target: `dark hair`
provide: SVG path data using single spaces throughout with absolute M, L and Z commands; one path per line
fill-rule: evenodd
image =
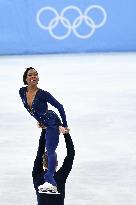
M 48 167 L 48 158 L 47 151 L 45 152 L 44 153 L 42 157 L 43 166 L 46 167 Z
M 23 79 L 24 85 L 27 85 L 27 81 L 26 80 L 27 74 L 29 70 L 34 69 L 33 67 L 30 67 L 26 68 L 26 69 L 23 75 Z
M 46 150 L 42 156 L 42 160 L 43 164 L 44 167 L 48 167 L 48 155 Z M 57 153 L 55 151 L 56 158 L 57 160 Z M 58 165 L 58 160 L 57 163 Z

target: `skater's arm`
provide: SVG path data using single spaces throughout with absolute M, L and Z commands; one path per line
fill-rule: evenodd
M 47 102 L 51 104 L 53 106 L 58 109 L 59 112 L 62 119 L 63 125 L 65 127 L 69 126 L 67 124 L 65 112 L 62 104 L 59 103 L 50 93 L 46 91 L 44 94 L 47 96 L 45 96 L 47 101 Z
M 69 133 L 68 134 L 64 134 L 65 141 L 67 150 L 67 155 L 64 160 L 62 167 L 58 170 L 58 174 L 60 174 L 63 178 L 63 179 L 67 180 L 66 179 L 68 176 L 72 168 L 74 158 L 75 154 L 74 145 L 71 137 Z
M 39 145 L 36 158 L 34 162 L 34 165 L 32 173 L 32 177 L 34 178 L 44 171 L 43 168 L 43 162 L 42 158 L 43 154 L 44 154 L 46 141 L 45 140 L 45 134 L 46 130 L 44 129 L 42 129 L 41 135 L 39 141 Z
M 25 94 L 26 90 L 25 92 L 26 88 L 24 87 L 23 87 L 19 89 L 19 94 L 24 106 L 27 110 L 28 112 L 27 104 L 25 96 Z
M 24 101 L 23 97 L 25 96 L 23 96 L 24 92 L 24 87 L 23 87 L 19 89 L 19 94 L 22 101 L 24 104 L 23 100 Z

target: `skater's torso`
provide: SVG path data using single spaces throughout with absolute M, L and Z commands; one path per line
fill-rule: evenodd
M 23 102 L 24 106 L 30 114 L 34 116 L 37 115 L 41 115 L 45 113 L 47 109 L 47 98 L 46 93 L 48 96 L 48 93 L 47 92 L 42 90 L 43 89 L 38 89 L 38 90 L 35 94 L 33 98 L 34 99 L 31 99 L 27 100 L 27 89 L 26 87 L 22 87 L 20 90 L 20 95 Z M 29 100 L 29 105 L 28 103 Z
M 27 103 L 31 111 L 32 108 L 32 105 L 37 93 L 39 89 L 38 87 L 33 93 L 26 92 L 26 97 Z
M 39 89 L 35 92 L 33 97 L 31 96 L 27 98 L 27 87 L 22 87 L 21 89 L 20 87 L 19 93 L 25 108 L 26 108 L 29 113 L 38 121 L 41 122 L 44 117 L 44 116 L 48 109 L 48 104 L 46 103 L 50 103 L 53 106 L 58 109 L 59 112 L 63 122 L 63 126 L 66 127 L 67 127 L 67 124 L 65 112 L 63 108 L 62 104 L 61 104 L 48 92 L 41 89 Z

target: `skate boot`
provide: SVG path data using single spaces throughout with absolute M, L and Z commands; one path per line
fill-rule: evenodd
M 38 192 L 40 193 L 51 194 L 61 194 L 57 191 L 57 187 L 52 185 L 53 184 L 51 184 L 47 182 L 43 183 L 45 184 L 39 186 L 38 188 Z

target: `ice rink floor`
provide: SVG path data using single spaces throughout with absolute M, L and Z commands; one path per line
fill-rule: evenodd
M 32 66 L 36 68 L 39 73 L 40 80 L 39 87 L 50 92 L 55 98 L 63 104 L 67 115 L 68 124 L 71 130 L 71 135 L 75 146 L 76 156 L 72 170 L 67 181 L 66 192 L 65 205 L 136 205 L 136 53 L 110 53 L 106 54 L 53 55 L 31 56 L 20 56 L 0 57 L 0 129 L 0 205 L 37 205 L 35 191 L 33 187 L 31 173 L 37 150 L 38 143 L 41 130 L 37 128 L 36 122 L 26 111 L 18 94 L 19 88 L 23 86 L 22 77 L 25 68 Z M 59 145 L 57 149 L 59 163 L 59 167 L 62 165 L 66 152 L 63 135 L 61 135 Z M 50 105 L 48 109 L 53 109 Z

